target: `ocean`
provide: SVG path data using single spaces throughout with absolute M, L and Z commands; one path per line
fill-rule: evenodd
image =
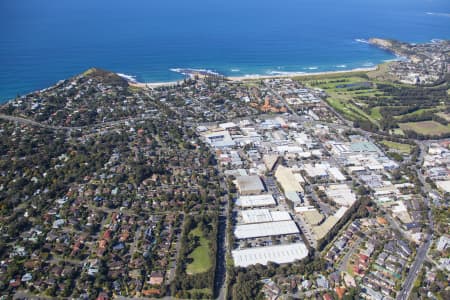
M 60 80 L 78 74 L 91 67 L 97 67 L 134 76 L 140 82 L 162 82 L 182 79 L 182 75 L 170 70 L 176 68 L 191 68 L 212 70 L 230 76 L 282 74 L 286 72 L 317 72 L 369 67 L 394 58 L 392 54 L 358 41 L 372 37 L 391 38 L 411 42 L 426 42 L 432 39 L 450 39 L 450 0 L 267 0 L 194 0 L 190 1 L 174 0 L 157 1 L 145 0 L 120 1 L 116 0 L 87 0 L 67 1 L 45 0 L 15 0 L 11 1 L 0 1 L 0 102 L 53 84 Z

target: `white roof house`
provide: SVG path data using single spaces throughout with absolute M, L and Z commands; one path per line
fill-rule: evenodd
M 300 260 L 308 256 L 308 252 L 307 248 L 304 243 L 296 243 L 294 244 L 281 245 L 273 246 L 252 248 L 240 250 L 233 250 L 232 254 L 235 266 L 246 267 L 250 265 L 259 264 L 267 265 L 270 261 L 278 264 L 294 262 L 296 260 Z
M 218 132 L 210 133 L 206 135 L 205 136 L 208 143 L 212 146 L 218 148 L 225 148 L 234 146 L 235 144 L 228 131 L 220 131 Z

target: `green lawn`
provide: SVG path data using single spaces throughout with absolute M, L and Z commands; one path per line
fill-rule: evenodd
M 373 124 L 379 125 L 378 121 L 374 118 L 366 113 L 360 108 L 356 106 L 348 101 L 352 98 L 350 95 L 343 93 L 338 93 L 332 90 L 327 90 L 327 94 L 331 96 L 325 100 L 331 105 L 331 106 L 339 112 L 343 113 L 346 117 L 352 120 L 370 120 Z
M 380 107 L 373 107 L 371 110 L 371 114 L 370 116 L 374 119 L 378 121 L 380 121 L 382 118 L 380 111 Z
M 211 253 L 208 240 L 205 238 L 203 233 L 199 227 L 197 227 L 189 233 L 193 235 L 199 237 L 199 242 L 200 240 L 199 246 L 194 249 L 188 257 L 193 259 L 192 263 L 188 264 L 186 268 L 186 274 L 196 274 L 205 272 L 209 270 L 212 266 Z
M 365 76 L 367 72 L 363 71 L 351 71 L 347 72 L 332 73 L 318 74 L 306 74 L 298 76 L 293 77 L 294 80 L 302 81 L 303 82 L 307 81 L 320 80 L 320 81 L 325 80 L 332 80 L 346 78 L 361 78 L 361 76 Z
M 345 102 L 336 98 L 330 98 L 327 98 L 327 102 L 337 111 L 342 114 L 347 118 L 351 120 L 357 120 L 363 118 L 362 116 L 357 113 L 352 109 L 354 105 Z
M 413 146 L 412 145 L 399 143 L 386 140 L 384 140 L 380 142 L 389 148 L 392 149 L 393 149 L 405 154 L 410 154 L 412 150 Z
M 399 126 L 403 131 L 408 130 L 409 130 L 425 135 L 439 135 L 443 134 L 450 133 L 450 125 L 446 126 L 434 121 L 424 121 L 420 122 L 416 122 L 400 123 Z
M 437 112 L 440 110 L 444 109 L 446 107 L 438 106 L 437 107 L 431 108 L 427 108 L 419 109 L 413 112 L 401 115 L 400 115 L 393 117 L 397 119 L 399 118 L 406 117 L 410 117 L 419 115 L 426 112 Z
M 391 104 L 390 100 L 392 99 L 392 106 L 397 109 L 399 104 L 397 100 L 388 91 L 383 88 L 379 88 L 379 84 L 388 85 L 399 88 L 403 87 L 411 89 L 411 85 L 397 83 L 393 83 L 388 73 L 389 62 L 380 66 L 376 71 L 364 72 L 353 72 L 300 76 L 293 79 L 299 81 L 307 87 L 323 89 L 329 97 L 325 98 L 329 105 L 346 118 L 352 121 L 360 121 L 367 120 L 379 127 L 384 117 L 381 113 L 382 106 L 371 107 L 375 101 L 389 110 Z M 427 124 L 426 123 L 415 125 L 406 123 L 407 119 L 404 119 L 401 129 L 412 130 L 425 135 L 435 135 L 449 132 L 450 129 L 443 125 Z M 446 108 L 443 104 L 432 107 L 424 107 L 408 114 L 393 116 L 397 122 L 406 117 L 416 117 L 423 113 L 440 113 Z M 348 86 L 357 83 L 367 83 L 365 82 L 373 83 L 370 85 Z M 402 130 L 398 130 L 395 134 L 402 134 Z
M 391 130 L 391 134 L 397 135 L 404 136 L 404 132 L 399 128 L 396 128 Z
M 382 118 L 376 118 L 379 116 L 373 116 L 363 111 L 360 106 L 350 103 L 350 100 L 354 100 L 357 103 L 361 103 L 362 107 L 368 105 L 363 101 L 359 101 L 355 98 L 358 96 L 373 96 L 379 91 L 375 88 L 370 87 L 359 89 L 352 89 L 352 87 L 336 87 L 362 82 L 367 82 L 367 78 L 359 76 L 362 73 L 350 73 L 339 76 L 336 73 L 329 77 L 325 76 L 306 78 L 297 78 L 301 81 L 307 85 L 307 86 L 320 88 L 326 91 L 329 96 L 326 100 L 335 110 L 342 114 L 348 119 L 355 121 L 356 120 L 368 120 L 377 125 L 379 125 L 378 121 Z
M 211 295 L 211 297 L 213 293 L 212 292 L 210 288 L 204 288 L 202 289 L 194 289 L 188 290 L 186 291 L 192 294 L 197 293 L 198 293 L 206 295 Z

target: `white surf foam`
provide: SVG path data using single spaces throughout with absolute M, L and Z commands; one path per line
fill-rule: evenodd
M 450 13 L 446 13 L 434 12 L 426 12 L 427 15 L 438 16 L 446 17 L 450 17 Z
M 136 76 L 124 74 L 122 73 L 115 73 L 119 76 L 131 82 L 137 82 Z
M 169 70 L 173 72 L 179 73 L 184 75 L 194 73 L 203 73 L 213 75 L 220 75 L 220 74 L 212 70 L 206 69 L 202 69 L 184 68 L 170 68 Z
M 355 41 L 360 43 L 369 44 L 369 41 L 365 39 L 362 39 L 359 38 L 355 39 Z
M 293 72 L 285 71 L 267 71 L 266 74 L 271 75 L 290 75 L 305 74 L 305 72 L 301 72 L 291 71 Z
M 371 67 L 375 66 L 375 64 L 371 62 L 367 62 L 362 65 L 364 67 Z

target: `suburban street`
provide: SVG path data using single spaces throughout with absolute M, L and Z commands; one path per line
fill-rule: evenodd
M 426 235 L 425 243 L 418 248 L 417 253 L 415 259 L 405 280 L 401 290 L 398 295 L 396 299 L 399 300 L 407 300 L 420 270 L 431 246 L 433 238 L 432 230 L 434 225 L 432 217 L 431 209 L 429 205 L 428 194 L 424 199 L 425 205 L 428 209 L 428 218 L 429 222 L 428 225 L 430 229 L 430 233 Z M 423 143 L 420 143 L 420 153 L 416 167 L 417 176 L 421 182 L 423 191 L 428 192 L 428 185 L 425 181 L 421 173 L 421 167 L 423 163 L 425 152 L 427 148 Z
M 419 247 L 400 291 L 395 299 L 402 300 L 407 300 L 432 244 L 433 237 L 432 230 L 434 226 L 428 196 L 433 190 L 425 180 L 421 170 L 428 144 L 417 140 L 421 150 L 417 162 L 413 165 L 406 164 L 417 172 L 417 176 L 421 183 L 425 206 L 428 210 L 428 222 L 429 230 L 423 242 Z M 214 281 L 214 289 L 216 298 L 222 300 L 227 298 L 228 275 L 226 265 L 227 254 L 232 247 L 228 240 L 227 230 L 231 225 L 229 221 L 230 212 L 228 203 L 232 200 L 227 192 L 220 200 L 217 241 L 218 246 L 217 251 L 216 271 Z M 71 127 L 50 125 L 19 117 L 0 114 L 0 119 L 26 125 L 35 126 L 52 130 L 72 132 L 77 130 L 82 131 L 88 136 L 114 129 L 114 126 L 153 118 L 154 116 L 147 114 L 109 122 L 96 123 L 91 126 Z M 289 208 L 273 174 L 269 172 L 267 176 L 263 176 L 267 191 L 272 194 L 282 209 L 288 212 Z M 325 203 L 321 202 L 318 196 L 313 189 L 317 184 L 308 184 L 305 190 L 308 197 L 318 204 L 322 213 L 329 217 L 334 211 Z M 314 234 L 300 216 L 294 215 L 294 219 L 311 246 L 315 248 L 317 244 Z M 353 243 L 336 268 L 340 271 L 346 271 L 346 267 L 354 252 L 365 239 L 361 238 Z M 267 86 L 270 91 L 287 106 L 292 113 L 291 118 L 302 122 L 306 120 L 294 111 L 282 96 Z M 397 220 L 387 213 L 386 217 L 392 228 L 401 233 L 405 238 L 410 239 Z M 309 124 L 319 124 L 338 127 L 342 129 L 353 129 L 348 122 L 342 119 L 345 125 L 340 125 L 309 120 Z M 228 187 L 225 181 L 226 177 L 223 173 L 221 167 L 216 167 L 221 179 L 219 183 L 222 191 L 227 191 Z M 380 135 L 376 133 L 367 132 L 361 129 L 354 129 L 368 138 L 372 135 Z M 169 282 L 173 280 L 176 266 L 172 266 L 167 278 Z M 298 293 L 298 297 L 308 297 L 320 290 Z M 199 126 L 196 122 L 185 122 L 184 125 Z M 137 244 L 131 244 L 131 252 L 135 252 Z M 105 208 L 101 211 L 112 213 L 112 209 Z M 333 158 L 332 163 L 339 165 L 339 161 Z M 101 210 L 95 207 L 88 207 L 94 211 Z M 342 184 L 351 184 L 351 181 L 343 181 Z M 177 245 L 176 256 L 178 258 L 179 245 Z M 140 235 L 141 228 L 139 228 L 136 235 Z M 180 240 L 181 232 L 176 239 Z M 198 105 L 202 107 L 202 103 L 198 101 Z M 192 215 L 197 213 L 188 213 Z M 340 115 L 335 112 L 341 119 Z

